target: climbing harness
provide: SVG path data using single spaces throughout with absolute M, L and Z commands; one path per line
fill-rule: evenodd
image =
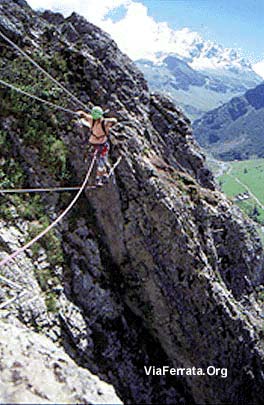
M 93 131 L 95 124 L 96 120 L 93 118 L 91 129 L 91 135 L 95 137 L 97 139 L 102 139 L 106 137 L 107 137 L 107 133 L 105 125 L 105 121 L 103 120 L 100 122 L 102 130 L 103 130 L 104 134 L 105 135 L 99 135 L 101 136 L 96 135 Z
M 4 259 L 0 261 L 0 268 L 5 265 L 12 260 L 19 254 L 25 251 L 40 239 L 53 228 L 63 219 L 76 203 L 84 189 L 88 181 L 95 163 L 96 159 L 97 151 L 94 152 L 91 164 L 88 170 L 85 178 L 83 183 L 78 192 L 74 198 L 68 206 L 51 224 L 35 237 L 22 247 L 21 247 L 11 254 Z
M 97 150 L 98 152 L 99 160 L 101 156 L 102 157 L 104 158 L 107 154 L 110 148 L 109 144 L 110 143 L 106 142 L 102 144 L 91 144 L 91 145 L 93 148 L 93 150 Z
M 90 131 L 90 136 L 89 140 L 90 148 L 93 148 L 94 152 L 96 149 L 98 152 L 97 157 L 98 155 L 97 164 L 97 172 L 95 181 L 97 186 L 103 186 L 105 182 L 103 181 L 107 179 L 107 168 L 111 167 L 107 159 L 108 154 L 110 147 L 109 143 L 107 140 L 108 136 L 108 132 L 106 128 L 105 121 L 106 120 L 102 119 L 103 111 L 100 107 L 94 107 L 91 112 L 88 120 L 86 113 L 79 112 L 81 116 L 84 116 L 84 125 L 89 127 Z M 104 135 L 99 135 L 94 132 L 94 128 L 97 122 L 102 133 L 103 130 Z M 96 142 L 101 139 L 105 141 L 102 143 L 98 143 Z M 92 116 L 92 124 L 90 120 Z M 83 133 L 83 138 L 85 137 Z
M 44 69 L 36 62 L 25 52 L 9 38 L 0 31 L 0 37 L 1 37 L 13 47 L 28 60 L 36 67 L 54 83 L 59 87 L 66 93 L 74 100 L 78 103 L 83 106 L 84 109 L 89 111 L 89 108 L 80 100 L 74 95 L 64 86 L 54 78 Z

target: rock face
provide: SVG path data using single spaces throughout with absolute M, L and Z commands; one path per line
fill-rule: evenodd
M 264 154 L 263 129 L 264 121 L 264 83 L 246 92 L 243 96 L 234 98 L 229 102 L 218 108 L 208 112 L 199 119 L 194 122 L 194 133 L 199 143 L 211 152 L 214 156 L 223 160 L 247 159 L 253 156 L 263 158 Z
M 115 180 L 99 190 L 87 190 L 70 214 L 56 232 L 43 241 L 39 249 L 15 261 L 18 268 L 31 259 L 31 277 L 44 298 L 43 313 L 50 327 L 24 317 L 19 300 L 11 303 L 10 310 L 25 323 L 60 343 L 75 362 L 114 386 L 120 398 L 126 403 L 220 403 L 262 403 L 264 362 L 261 302 L 257 293 L 263 280 L 263 255 L 261 243 L 251 222 L 220 193 L 216 190 L 212 176 L 192 135 L 189 121 L 170 100 L 157 94 L 150 94 L 145 80 L 140 72 L 107 35 L 75 13 L 65 20 L 62 16 L 48 12 L 37 15 L 25 6 L 1 0 L 1 30 L 13 38 L 87 105 L 102 105 L 118 118 L 119 123 L 112 131 L 112 162 L 122 153 L 122 160 L 115 173 Z M 86 151 L 81 141 L 80 131 L 68 114 L 56 112 L 3 90 L 1 101 L 1 134 L 5 141 L 2 147 L 1 179 L 12 187 L 68 185 L 80 184 L 87 170 Z M 72 198 L 68 194 L 61 197 L 50 195 L 36 199 L 24 197 L 2 201 L 1 213 L 3 219 L 1 245 L 4 251 L 13 250 L 12 240 L 6 234 L 12 226 L 26 237 L 33 226 L 49 222 Z M 28 67 L 18 54 L 1 42 L 2 56 L 1 77 L 11 81 L 15 73 L 26 88 L 56 103 L 69 106 L 70 102 L 35 71 L 28 79 Z M 156 367 L 167 365 L 174 367 L 202 367 L 205 371 L 208 366 L 228 369 L 228 378 L 205 376 L 148 376 L 143 369 L 152 365 Z M 46 255 L 44 269 L 39 268 L 39 251 Z M 15 264 L 3 269 L 3 274 L 11 278 Z M 10 288 L 5 286 L 3 301 L 11 296 Z M 26 281 L 21 276 L 17 281 L 26 289 Z M 17 214 L 22 222 L 19 229 Z M 64 291 L 57 289 L 63 284 Z
M 88 371 L 77 366 L 67 354 L 52 343 L 45 337 L 30 331 L 26 328 L 19 325 L 14 325 L 0 321 L 0 336 L 1 364 L 0 391 L 0 399 L 1 403 L 31 403 L 35 404 L 42 403 L 52 404 L 56 403 L 65 404 L 70 403 L 93 404 L 120 404 L 122 403 L 116 395 L 112 387 L 97 378 Z

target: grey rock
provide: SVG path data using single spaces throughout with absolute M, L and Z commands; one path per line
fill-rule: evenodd
M 70 357 L 62 350 L 44 336 L 35 333 L 27 329 L 17 322 L 13 324 L 4 323 L 1 319 L 0 336 L 0 362 L 1 366 L 0 387 L 0 403 L 7 403 L 54 403 L 99 404 L 122 404 L 112 387 L 97 378 L 88 371 L 76 365 Z
M 51 324 L 51 338 L 58 341 L 78 364 L 88 369 L 115 387 L 118 394 L 126 403 L 246 403 L 261 404 L 263 399 L 263 367 L 264 363 L 261 301 L 258 294 L 263 280 L 263 254 L 261 243 L 251 222 L 242 216 L 223 195 L 216 190 L 212 175 L 206 167 L 205 159 L 193 138 L 189 121 L 170 99 L 156 94 L 150 94 L 144 77 L 127 56 L 121 53 L 114 42 L 107 35 L 75 13 L 62 23 L 52 23 L 35 14 L 30 22 L 38 35 L 29 47 L 33 50 L 37 46 L 49 55 L 58 54 L 67 66 L 66 86 L 88 105 L 100 104 L 119 120 L 119 124 L 110 132 L 113 142 L 110 159 L 113 163 L 122 153 L 122 160 L 115 172 L 115 181 L 98 190 L 86 190 L 78 203 L 58 229 L 63 252 L 63 268 L 60 281 L 64 288 L 57 299 L 58 313 L 51 315 L 45 306 L 39 305 L 45 318 L 38 324 L 47 335 Z M 22 162 L 28 184 L 56 185 L 60 182 L 39 157 L 38 152 L 24 142 L 21 134 L 25 121 L 14 113 L 13 121 L 7 116 L 2 117 L 1 128 L 9 133 L 10 154 L 4 158 Z M 48 131 L 56 131 L 58 138 L 64 140 L 68 150 L 69 182 L 81 184 L 90 160 L 85 161 L 85 148 L 81 143 L 79 130 L 70 124 L 70 116 L 62 114 L 55 127 L 51 117 L 54 113 L 33 105 L 34 114 L 39 114 Z M 228 379 L 187 377 L 178 378 L 147 376 L 143 366 L 166 365 L 177 367 L 207 367 L 211 365 L 228 368 Z M 41 203 L 47 212 L 55 217 L 69 201 L 46 195 Z M 2 236 L 1 248 L 6 252 L 21 244 L 27 228 L 23 225 L 17 237 Z M 60 34 L 67 24 L 76 31 L 82 40 L 76 44 Z M 34 323 L 15 303 L 13 313 L 30 327 Z M 30 256 L 21 258 L 20 266 L 33 267 L 42 263 L 33 264 Z M 28 284 L 39 288 L 33 271 L 26 278 Z M 11 219 L 5 228 L 18 230 Z M 14 55 L 4 57 L 8 67 Z M 54 68 L 53 74 L 60 78 L 61 70 Z M 49 253 L 47 248 L 44 263 L 49 263 Z M 11 276 L 12 266 L 6 267 L 5 272 Z M 43 293 L 46 302 L 50 286 Z M 3 68 L 3 76 L 11 73 Z

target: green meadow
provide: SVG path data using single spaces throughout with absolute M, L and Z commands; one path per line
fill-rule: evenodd
M 215 174 L 222 191 L 231 199 L 250 217 L 260 225 L 264 227 L 264 159 L 252 159 L 252 160 L 225 162 L 209 161 L 209 165 Z M 248 198 L 246 198 L 241 201 L 236 197 L 247 194 Z M 262 230 L 262 238 L 264 239 L 263 228 Z
M 224 175 L 220 176 L 219 180 L 223 182 L 223 191 L 230 195 L 230 196 L 234 195 L 234 190 L 241 192 L 241 187 L 238 188 L 233 184 L 235 180 L 231 176 L 237 177 L 241 182 L 247 186 L 254 195 L 264 204 L 264 159 L 256 159 L 252 160 L 230 162 L 229 165 L 231 168 L 226 171 Z

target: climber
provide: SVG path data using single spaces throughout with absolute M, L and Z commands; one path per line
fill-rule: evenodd
M 80 116 L 82 125 L 89 128 L 91 132 L 89 139 L 89 144 L 92 146 L 93 152 L 97 151 L 97 159 L 96 184 L 97 186 L 101 186 L 105 183 L 108 176 L 107 167 L 109 168 L 108 158 L 108 154 L 110 147 L 108 139 L 109 137 L 110 128 L 117 123 L 117 118 L 103 118 L 104 113 L 101 107 L 96 106 L 91 109 L 91 114 L 88 114 L 83 111 L 79 111 L 76 113 Z

